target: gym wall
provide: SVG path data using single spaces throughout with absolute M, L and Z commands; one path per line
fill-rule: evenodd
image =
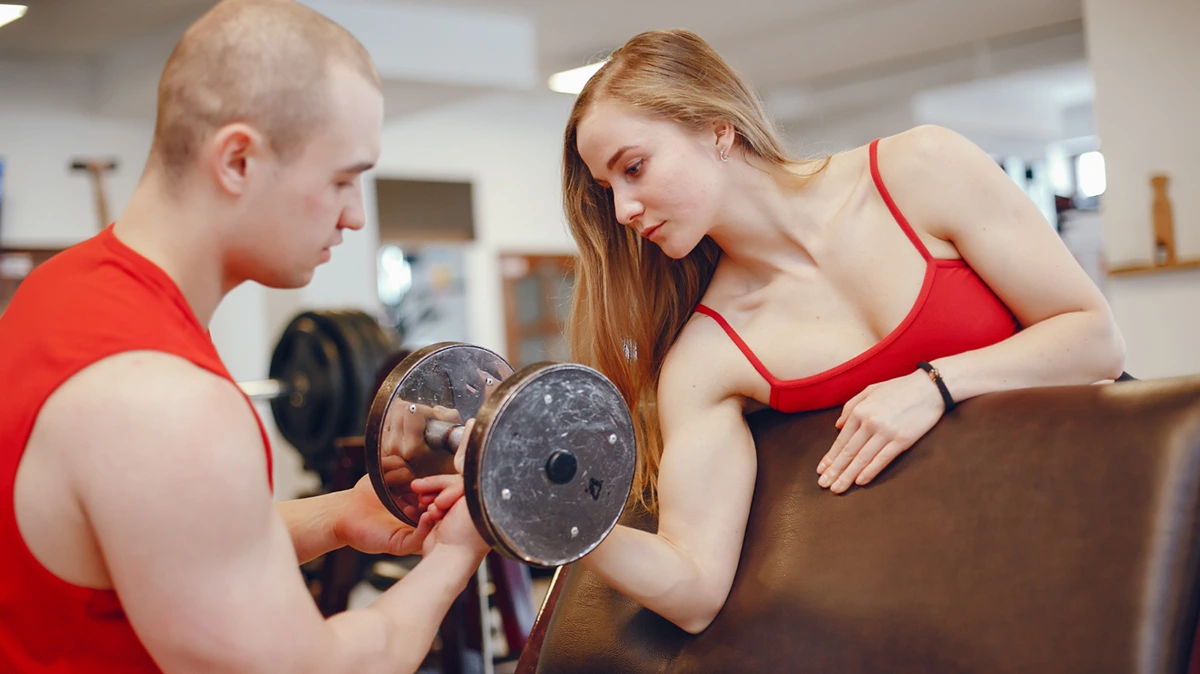
M 0 244 L 6 247 L 64 247 L 78 242 L 98 231 L 92 189 L 85 173 L 69 171 L 70 162 L 77 157 L 110 157 L 118 160 L 119 168 L 105 177 L 111 213 L 115 215 L 133 193 L 150 145 L 153 128 L 152 114 L 143 121 L 100 117 L 89 111 L 92 73 L 82 64 L 0 61 L 0 152 L 5 158 L 5 200 Z
M 471 181 L 476 239 L 465 246 L 468 340 L 498 351 L 506 350 L 498 259 L 504 253 L 571 254 L 573 247 L 563 221 L 559 183 L 562 132 L 572 97 L 540 91 L 521 94 L 496 94 L 393 120 L 385 126 L 380 164 L 363 182 L 369 222 L 363 231 L 349 235 L 307 289 L 271 292 L 251 285 L 235 290 L 213 319 L 212 333 L 235 378 L 254 379 L 265 376 L 270 351 L 287 319 L 303 308 L 353 307 L 376 312 L 375 255 L 379 242 L 372 185 L 375 177 Z M 1170 171 L 1177 237 L 1182 257 L 1200 257 L 1200 166 L 1196 161 L 1198 130 L 1187 115 L 1200 104 L 1190 69 L 1197 51 L 1188 29 L 1200 24 L 1198 5 L 1160 0 L 1133 5 L 1115 0 L 1086 0 L 1085 7 L 1089 67 L 1095 75 L 1097 127 L 1109 165 L 1109 191 L 1105 196 L 1105 223 L 1109 257 L 1117 263 L 1150 259 L 1149 170 Z M 142 119 L 105 117 L 92 112 L 93 73 L 86 65 L 0 61 L 0 151 L 7 165 L 1 245 L 12 246 L 69 246 L 96 232 L 90 184 L 82 173 L 67 170 L 71 159 L 81 156 L 113 157 L 120 163 L 106 184 L 111 214 L 119 214 L 133 190 L 146 157 L 153 126 L 150 109 Z M 1200 351 L 1194 343 L 1200 327 L 1200 269 L 1109 279 L 1106 288 L 1129 346 L 1127 369 L 1138 377 L 1148 378 L 1200 372 Z M 925 121 L 920 110 L 888 100 L 852 115 L 831 116 L 787 129 L 794 149 L 805 154 L 836 150 Z M 294 453 L 277 439 L 277 482 L 281 499 L 305 485 Z
M 1168 193 L 1173 208 L 1176 245 L 1180 259 L 1200 261 L 1200 133 L 1193 114 L 1200 105 L 1200 89 L 1196 85 L 1195 66 L 1200 57 L 1195 34 L 1200 24 L 1200 3 L 1182 0 L 1147 0 L 1136 4 L 1113 0 L 1084 0 L 1090 65 L 1096 85 L 1095 118 L 1106 161 L 1108 191 L 1104 195 L 1104 236 L 1107 255 L 1112 265 L 1149 263 L 1153 257 L 1152 192 L 1149 181 L 1152 173 L 1170 174 Z M 1127 371 L 1143 378 L 1200 373 L 1200 352 L 1196 337 L 1200 332 L 1200 267 L 1109 278 L 1108 296 L 1128 345 Z

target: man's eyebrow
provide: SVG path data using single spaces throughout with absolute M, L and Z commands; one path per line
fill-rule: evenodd
M 362 173 L 374 167 L 374 162 L 360 162 L 338 170 L 339 173 Z

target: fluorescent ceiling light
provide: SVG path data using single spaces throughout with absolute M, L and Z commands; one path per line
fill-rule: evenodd
M 20 18 L 26 13 L 27 8 L 25 5 L 5 4 L 0 4 L 0 26 L 3 26 Z
M 1079 191 L 1086 197 L 1094 197 L 1103 194 L 1106 190 L 1106 174 L 1104 156 L 1099 152 L 1094 151 L 1081 154 L 1077 160 L 1077 170 Z
M 548 83 L 550 89 L 557 92 L 575 95 L 579 93 L 587 82 L 607 61 L 603 61 L 593 64 L 557 73 L 550 77 Z

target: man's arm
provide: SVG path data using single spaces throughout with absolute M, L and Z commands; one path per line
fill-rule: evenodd
M 423 563 L 369 607 L 325 620 L 315 607 L 299 573 L 296 553 L 287 525 L 271 502 L 261 438 L 244 399 L 233 385 L 182 360 L 165 354 L 137 353 L 109 358 L 75 377 L 48 403 L 46 441 L 72 449 L 69 480 L 95 533 L 111 582 L 139 638 L 164 671 L 289 672 L 413 672 L 427 653 L 444 612 L 474 572 L 487 550 L 460 501 L 431 537 Z
M 439 517 L 421 517 L 416 529 L 397 518 L 381 502 L 369 478 L 364 476 L 353 488 L 329 494 L 275 504 L 276 508 L 285 523 L 301 564 L 338 547 L 349 546 L 368 554 L 386 554 L 401 556 L 419 554 L 425 540 Z
M 343 546 L 334 533 L 334 525 L 339 511 L 343 508 L 348 492 L 334 492 L 313 497 L 277 502 L 275 508 L 287 528 L 300 564 L 304 563 Z

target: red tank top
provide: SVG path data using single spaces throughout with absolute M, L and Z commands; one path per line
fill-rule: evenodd
M 154 672 L 158 670 L 123 614 L 116 592 L 83 588 L 60 580 L 35 559 L 18 530 L 14 507 L 14 484 L 18 465 L 42 404 L 63 382 L 94 362 L 123 351 L 152 350 L 176 355 L 231 381 L 207 330 L 197 320 L 179 289 L 164 271 L 119 241 L 110 226 L 97 236 L 59 254 L 38 267 L 22 283 L 0 321 L 0 379 L 5 389 L 4 405 L 0 406 L 0 552 L 0 672 Z M 268 482 L 270 486 L 271 460 L 268 434 L 258 420 L 267 454 Z
M 698 305 L 695 310 L 716 320 L 771 387 L 769 405 L 775 409 L 789 414 L 841 406 L 870 385 L 909 374 L 917 369 L 918 363 L 985 347 L 1010 337 L 1020 329 L 1016 319 L 1006 306 L 964 260 L 945 260 L 934 258 L 920 240 L 887 191 L 877 166 L 877 138 L 869 147 L 871 173 L 878 191 L 902 230 L 926 261 L 924 280 L 916 301 L 902 322 L 876 345 L 852 359 L 821 373 L 795 380 L 784 380 L 773 376 L 724 318 L 706 305 Z

